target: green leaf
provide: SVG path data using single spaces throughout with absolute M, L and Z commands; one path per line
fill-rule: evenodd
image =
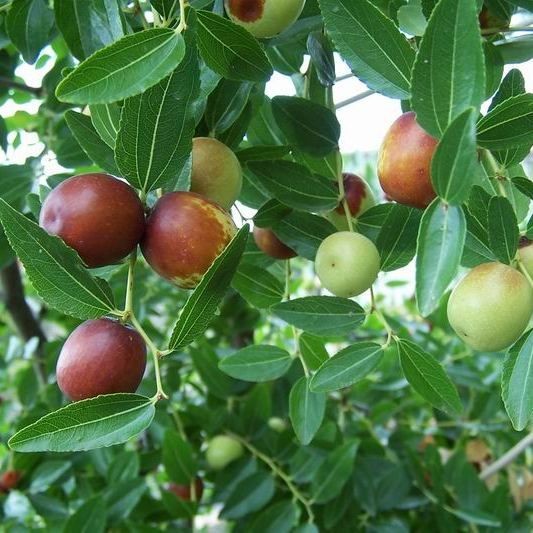
M 276 304 L 271 309 L 274 314 L 286 322 L 302 330 L 319 335 L 325 335 L 340 336 L 348 333 L 365 320 L 365 312 L 356 302 L 343 298 L 328 296 L 310 296 Z
M 143 93 L 126 100 L 122 109 L 120 127 L 116 141 L 115 155 L 117 164 L 123 176 L 135 187 L 145 192 L 170 184 L 175 184 L 191 153 L 195 126 L 193 103 L 199 93 L 199 79 L 198 58 L 193 35 L 189 30 L 185 35 L 186 51 L 184 59 L 172 74 Z
M 505 406 L 507 412 L 515 430 L 520 431 L 524 430 L 529 422 L 533 419 L 533 329 L 524 334 L 518 342 L 512 346 L 506 356 L 503 364 L 502 381 L 502 396 Z
M 86 501 L 78 508 L 74 514 L 70 516 L 63 530 L 63 533 L 78 533 L 82 532 L 101 533 L 105 532 L 107 520 L 107 512 L 104 500 L 100 494 Z
M 54 22 L 54 14 L 45 0 L 13 0 L 6 18 L 6 29 L 9 37 L 15 46 L 21 53 L 24 59 L 28 63 L 33 64 L 36 60 L 42 48 L 49 43 L 53 36 Z
M 270 161 L 283 158 L 290 153 L 290 146 L 276 146 L 260 145 L 241 149 L 236 152 L 236 156 L 243 165 L 253 161 Z
M 519 232 L 517 220 L 515 213 L 511 204 L 506 197 L 495 196 L 490 199 L 488 211 L 488 231 L 490 247 L 497 259 L 503 263 L 510 264 L 514 259 L 517 253 L 519 238 Z
M 264 82 L 269 79 L 273 72 L 271 65 L 264 51 L 256 39 L 243 28 L 220 16 L 207 11 L 197 11 L 198 25 L 197 34 L 199 50 L 207 66 L 228 80 Z
M 472 106 L 477 112 L 485 98 L 486 85 L 484 56 L 481 43 L 477 4 L 469 0 L 441 0 L 433 11 L 419 48 L 413 70 L 411 102 L 419 123 L 429 134 L 439 138 L 456 117 Z
M 381 259 L 381 270 L 386 271 L 392 271 L 407 265 L 414 257 L 416 250 L 416 239 L 419 229 L 422 212 L 418 209 L 411 208 L 398 204 L 394 204 L 390 209 L 377 238 L 376 243 Z
M 283 297 L 285 288 L 282 282 L 267 270 L 251 264 L 241 264 L 238 269 L 232 281 L 232 287 L 236 289 L 241 295 L 246 300 L 255 307 L 260 308 L 264 308 L 269 307 L 281 301 Z
M 531 199 L 533 199 L 533 182 L 528 178 L 523 177 L 519 176 L 519 177 L 512 178 L 512 182 L 515 187 L 522 193 Z
M 299 349 L 302 357 L 307 367 L 311 370 L 316 371 L 329 357 L 329 356 L 322 339 L 308 333 L 302 333 L 299 337 L 298 341 L 299 343 Z
M 231 282 L 245 248 L 249 232 L 249 225 L 244 225 L 226 248 L 217 258 L 206 273 L 184 306 L 176 324 L 169 343 L 169 349 L 176 350 L 186 347 L 191 343 L 207 329 L 216 311 L 218 306 Z
M 332 500 L 339 495 L 347 481 L 351 477 L 354 467 L 354 463 L 359 444 L 358 440 L 349 440 L 330 453 L 326 460 L 321 466 L 313 479 L 312 488 L 313 500 L 315 503 L 322 504 Z
M 100 137 L 110 148 L 115 149 L 116 139 L 119 129 L 121 110 L 121 108 L 118 104 L 115 103 L 111 104 L 95 104 L 90 106 L 90 110 L 91 120 L 95 129 Z
M 293 428 L 298 439 L 303 446 L 308 445 L 313 439 L 320 427 L 324 418 L 327 397 L 324 393 L 318 392 L 312 392 L 310 389 L 310 378 L 303 376 L 292 387 L 289 397 L 289 413 Z
M 277 379 L 285 374 L 291 366 L 293 360 L 287 351 L 275 346 L 267 345 L 253 345 L 244 348 L 224 358 L 219 364 L 219 368 L 224 372 L 234 378 L 254 382 L 263 382 Z
M 300 511 L 298 507 L 294 501 L 279 501 L 260 513 L 251 523 L 249 527 L 249 531 L 265 533 L 289 533 L 293 530 L 293 526 L 297 523 Z
M 121 175 L 116 165 L 113 151 L 100 137 L 95 129 L 90 117 L 68 109 L 65 114 L 66 121 L 72 133 L 85 153 L 90 157 L 92 161 L 102 169 L 114 175 Z
M 462 257 L 466 234 L 466 222 L 464 214 L 460 207 L 447 205 L 435 199 L 425 212 L 422 218 L 418 239 L 416 267 L 416 295 L 418 308 L 422 316 L 429 316 L 438 306 L 442 296 L 456 275 Z
M 407 380 L 416 392 L 432 405 L 437 408 L 446 412 L 457 414 L 462 411 L 462 405 L 457 390 L 440 363 L 430 355 L 426 353 L 418 346 L 414 343 L 404 339 L 400 339 L 398 343 L 398 349 L 402 370 Z
M 392 21 L 381 12 L 377 7 L 367 0 L 319 0 L 324 22 L 328 33 L 342 57 L 348 64 L 354 74 L 370 88 L 391 98 L 407 99 L 410 94 L 410 76 L 415 54 L 414 50 Z
M 431 178 L 436 192 L 443 200 L 453 205 L 460 205 L 468 199 L 472 187 L 476 180 L 478 166 L 476 136 L 476 121 L 477 115 L 472 107 L 468 109 L 456 117 L 447 128 L 437 147 L 431 163 Z
M 0 165 L 0 197 L 11 205 L 18 206 L 23 198 L 29 193 L 35 177 L 33 168 L 28 164 L 23 165 Z
M 76 252 L 65 245 L 61 239 L 47 234 L 43 229 L 7 204 L 4 200 L 0 200 L 0 218 L 9 242 L 23 263 L 31 283 L 46 303 L 62 312 L 81 319 L 96 318 L 113 311 L 115 307 L 111 290 L 103 280 L 92 277 L 83 266 Z
M 59 460 L 50 460 L 42 462 L 32 473 L 32 478 L 29 490 L 33 493 L 43 492 L 49 488 L 62 477 L 65 473 L 69 471 L 72 465 L 69 461 Z
M 492 109 L 489 113 L 480 119 L 477 125 L 478 135 L 478 144 L 483 147 L 492 150 L 499 150 L 518 147 L 525 145 L 531 146 L 533 142 L 533 94 L 527 93 L 511 97 L 505 100 Z
M 312 378 L 310 385 L 311 389 L 316 392 L 328 392 L 338 390 L 350 386 L 364 378 L 377 367 L 383 356 L 383 349 L 379 344 L 368 342 L 361 342 L 347 347 L 342 350 L 332 357 L 325 361 Z
M 502 81 L 498 90 L 494 96 L 488 109 L 489 112 L 499 104 L 508 99 L 526 92 L 524 78 L 519 69 L 511 69 Z
M 261 206 L 255 215 L 253 221 L 254 221 L 254 225 L 263 228 L 270 228 L 291 212 L 292 209 L 284 205 L 275 199 L 271 199 Z
M 73 403 L 43 417 L 36 422 L 22 429 L 9 439 L 8 443 L 11 449 L 18 452 L 64 452 L 83 451 L 123 443 L 137 435 L 149 426 L 155 413 L 155 408 L 151 399 L 135 394 L 113 394 L 93 398 Z
M 308 213 L 302 212 L 293 212 L 286 216 L 272 227 L 273 231 L 280 240 L 297 252 L 299 256 L 314 261 L 318 248 L 324 239 L 336 231 L 336 229 L 331 222 L 322 217 Z
M 220 518 L 227 520 L 236 520 L 259 510 L 269 503 L 273 496 L 275 491 L 275 483 L 272 475 L 261 472 L 256 472 L 240 481 L 225 501 L 224 506 L 220 514 Z
M 102 48 L 111 44 L 122 37 L 124 33 L 119 4 L 116 0 L 85 0 L 81 2 L 77 0 L 54 0 L 54 7 L 56 22 L 70 50 L 78 59 L 82 60 Z
M 125 450 L 115 457 L 111 463 L 107 474 L 108 480 L 111 485 L 134 479 L 139 476 L 140 464 L 139 455 L 134 451 Z
M 111 45 L 94 53 L 64 78 L 57 87 L 56 95 L 59 101 L 78 104 L 101 104 L 115 102 L 141 93 L 167 76 L 178 66 L 185 54 L 185 44 L 182 36 L 173 30 L 164 28 L 154 28 L 125 36 Z
M 389 203 L 383 203 L 372 207 L 363 213 L 357 218 L 356 225 L 356 230 L 374 242 L 376 242 L 387 219 L 391 211 L 395 210 L 397 204 Z
M 337 148 L 340 135 L 340 125 L 334 113 L 326 107 L 303 98 L 286 96 L 276 96 L 272 101 L 272 110 L 276 123 L 287 139 L 295 148 L 316 156 L 325 156 Z
M 292 208 L 303 211 L 324 211 L 331 210 L 337 207 L 339 200 L 338 189 L 333 182 L 327 178 L 313 174 L 303 166 L 289 161 L 279 160 L 275 161 L 249 162 L 248 167 L 264 188 L 281 203 Z
M 189 484 L 196 476 L 198 465 L 192 449 L 191 445 L 186 441 L 176 432 L 170 429 L 167 429 L 164 436 L 162 455 L 163 464 L 168 477 L 173 481 L 180 484 Z
M 104 494 L 108 510 L 108 519 L 113 524 L 118 524 L 124 521 L 138 504 L 142 496 L 148 487 L 144 478 L 138 478 L 136 479 L 127 481 L 107 488 Z

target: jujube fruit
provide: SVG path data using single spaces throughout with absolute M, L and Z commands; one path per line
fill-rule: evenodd
M 145 221 L 143 205 L 134 190 L 127 184 L 109 175 L 94 173 L 76 176 L 66 180 L 51 191 L 43 204 L 40 215 L 40 224 L 48 233 L 59 236 L 67 245 L 76 250 L 87 266 L 92 268 L 116 263 L 128 255 L 140 241 L 144 231 Z
M 450 296 L 447 309 L 449 322 L 457 334 L 464 342 L 475 350 L 493 352 L 505 349 L 519 339 L 527 326 L 533 312 L 533 290 L 525 277 L 512 267 L 495 262 L 480 265 L 471 270 L 457 285 Z
M 369 239 L 358 233 L 344 231 L 335 233 L 327 237 L 320 245 L 315 260 L 315 269 L 323 287 L 336 296 L 345 297 L 357 296 L 370 288 L 376 279 L 380 268 L 380 256 L 374 244 Z
M 209 466 L 215 470 L 220 470 L 224 468 L 229 464 L 239 458 L 243 455 L 243 447 L 239 441 L 231 437 L 223 435 L 218 435 L 209 441 L 206 453 L 206 459 Z
M 137 331 L 114 320 L 103 318 L 84 322 L 71 333 L 62 348 L 57 363 L 56 371 L 58 386 L 66 396 L 75 401 L 91 398 L 102 394 L 123 393 L 132 393 L 136 391 L 142 379 L 146 364 L 146 345 Z
M 191 484 L 181 484 L 171 483 L 169 486 L 169 491 L 173 492 L 180 500 L 187 501 L 191 501 L 192 497 Z M 195 480 L 195 497 L 194 501 L 200 501 L 203 495 L 204 485 L 202 479 L 197 477 Z
M 375 199 L 367 183 L 357 175 L 349 173 L 344 173 L 343 178 L 344 196 L 347 202 L 351 216 L 355 219 L 371 207 L 375 206 Z M 337 208 L 325 215 L 335 226 L 340 231 L 344 231 L 349 229 L 344 208 L 344 201 L 341 201 Z
M 381 146 L 378 157 L 378 175 L 381 186 L 387 196 L 401 204 L 419 208 L 426 208 L 436 196 L 431 180 L 431 163 L 438 141 L 423 130 L 416 121 L 415 112 L 407 112 L 400 116 L 392 125 L 388 131 Z
M 480 28 L 485 30 L 490 29 L 499 30 L 508 28 L 510 23 L 510 19 L 501 17 L 497 15 L 485 6 L 484 6 L 481 11 L 479 15 L 479 20 Z
M 0 478 L 0 492 L 8 492 L 13 489 L 16 488 L 22 476 L 20 472 L 15 470 L 10 469 L 5 471 Z
M 141 242 L 141 248 L 144 256 L 152 268 L 159 274 L 182 288 L 194 288 L 218 256 L 226 247 L 236 232 L 236 228 L 229 214 L 217 204 L 197 194 L 189 192 L 172 192 L 164 195 L 157 201 L 148 219 L 144 236 Z
M 299 17 L 305 5 L 305 0 L 225 0 L 225 6 L 227 14 L 232 21 L 248 30 L 251 34 L 258 38 L 270 38 L 280 33 L 291 26 Z
M 190 190 L 203 196 L 221 205 L 224 209 L 229 210 L 238 198 L 242 187 L 242 169 L 239 161 L 231 149 L 219 141 L 213 138 L 200 137 L 193 139 L 191 185 Z
M 274 233 L 270 228 L 262 228 L 255 226 L 253 232 L 254 239 L 259 249 L 267 255 L 276 259 L 283 260 L 292 258 L 297 256 L 296 252 L 282 242 Z

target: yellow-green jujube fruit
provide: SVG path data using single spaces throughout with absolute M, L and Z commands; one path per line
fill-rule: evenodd
M 291 26 L 299 17 L 305 5 L 305 0 L 225 0 L 225 9 L 230 19 L 235 23 L 243 27 L 253 35 L 258 38 L 269 38 L 275 36 Z
M 497 262 L 481 264 L 471 270 L 454 289 L 450 297 L 447 309 L 449 322 L 459 337 L 468 345 L 478 351 L 496 352 L 507 348 L 520 338 L 531 318 L 533 311 L 533 289 L 523 274 L 511 267 Z
M 218 435 L 209 441 L 206 453 L 206 459 L 209 466 L 215 470 L 220 470 L 224 468 L 229 464 L 239 458 L 243 455 L 243 448 L 240 442 L 231 437 L 223 435 Z
M 370 288 L 376 279 L 380 268 L 380 258 L 377 248 L 369 239 L 360 234 L 347 231 L 340 231 L 329 236 L 320 244 L 315 261 L 315 269 L 323 287 L 336 296 L 345 297 L 357 296 Z
M 242 185 L 242 168 L 239 161 L 233 151 L 221 142 L 213 138 L 198 137 L 193 139 L 191 185 L 190 190 L 205 197 L 210 200 L 215 202 L 228 211 L 240 195 Z

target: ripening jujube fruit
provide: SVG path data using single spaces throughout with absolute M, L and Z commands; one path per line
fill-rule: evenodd
M 474 268 L 460 281 L 451 294 L 447 308 L 449 322 L 457 334 L 464 342 L 475 350 L 493 352 L 503 350 L 518 340 L 529 323 L 533 310 L 533 290 L 524 275 L 508 265 L 493 262 L 483 264 Z
M 16 470 L 11 469 L 5 471 L 0 477 L 0 492 L 8 492 L 13 489 L 16 488 L 22 476 L 20 472 Z
M 255 225 L 253 232 L 254 239 L 259 249 L 269 256 L 281 260 L 289 259 L 297 256 L 296 252 L 282 242 L 270 228 L 261 228 Z
M 345 196 L 352 218 L 355 219 L 367 210 L 375 205 L 375 199 L 368 185 L 363 179 L 356 175 L 351 173 L 343 173 L 343 183 Z M 344 207 L 344 203 L 342 200 L 337 208 L 325 215 L 334 225 L 340 231 L 345 231 L 349 229 Z
M 358 233 L 345 231 L 335 233 L 327 237 L 320 245 L 315 260 L 315 270 L 323 287 L 336 296 L 345 297 L 357 296 L 370 288 L 376 279 L 380 268 L 380 258 L 377 248 L 369 239 Z
M 76 250 L 87 266 L 92 268 L 116 263 L 128 255 L 140 241 L 145 227 L 145 219 L 143 206 L 134 189 L 124 182 L 106 174 L 94 173 L 76 176 L 66 180 L 51 191 L 43 204 L 40 215 L 40 224 L 48 233 L 59 236 L 67 245 Z
M 157 201 L 147 221 L 146 228 L 141 244 L 143 254 L 150 266 L 160 275 L 182 288 L 194 288 L 199 282 L 220 253 L 224 250 L 236 232 L 236 227 L 230 215 L 217 204 L 197 194 L 189 192 L 172 192 L 164 195 Z
M 190 484 L 181 484 L 171 483 L 168 488 L 168 490 L 174 493 L 180 500 L 187 501 L 191 501 L 193 497 Z M 203 482 L 201 478 L 197 477 L 195 480 L 194 485 L 195 488 L 194 501 L 200 501 L 202 497 L 204 488 Z
M 231 437 L 223 435 L 218 435 L 209 441 L 207 449 L 205 453 L 207 462 L 210 467 L 215 470 L 220 470 L 224 468 L 229 464 L 242 456 L 244 451 L 240 442 Z
M 242 169 L 239 161 L 233 151 L 224 144 L 214 138 L 201 137 L 193 139 L 192 160 L 191 191 L 199 194 L 229 210 L 239 196 L 242 186 Z
M 416 121 L 416 116 L 414 112 L 407 112 L 400 116 L 392 125 L 385 136 L 378 155 L 378 175 L 381 186 L 388 197 L 401 204 L 419 208 L 426 208 L 436 196 L 431 180 L 431 163 L 438 141 L 423 130 Z
M 71 333 L 62 348 L 56 367 L 57 383 L 62 392 L 74 402 L 104 394 L 121 393 L 132 393 L 136 391 L 142 379 L 146 364 L 146 344 L 137 331 L 117 321 L 106 318 L 85 321 Z
M 235 23 L 242 26 L 257 38 L 270 38 L 280 33 L 291 26 L 299 17 L 305 5 L 305 0 L 224 0 L 226 11 L 230 19 Z

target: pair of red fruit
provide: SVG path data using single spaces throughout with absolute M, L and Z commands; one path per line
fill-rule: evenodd
M 85 174 L 68 179 L 53 190 L 44 202 L 40 216 L 40 225 L 51 234 L 56 235 L 77 252 L 88 268 L 99 267 L 115 263 L 126 257 L 139 244 L 146 259 L 156 272 L 183 288 L 193 288 L 235 234 L 236 228 L 229 214 L 217 204 L 198 194 L 190 192 L 174 192 L 162 195 L 146 219 L 143 205 L 136 193 L 127 183 L 105 174 Z M 142 380 L 146 363 L 146 344 L 137 331 L 114 320 L 104 318 L 86 321 L 73 331 L 64 345 L 58 360 L 56 372 L 59 388 L 73 401 L 116 392 L 135 392 Z

